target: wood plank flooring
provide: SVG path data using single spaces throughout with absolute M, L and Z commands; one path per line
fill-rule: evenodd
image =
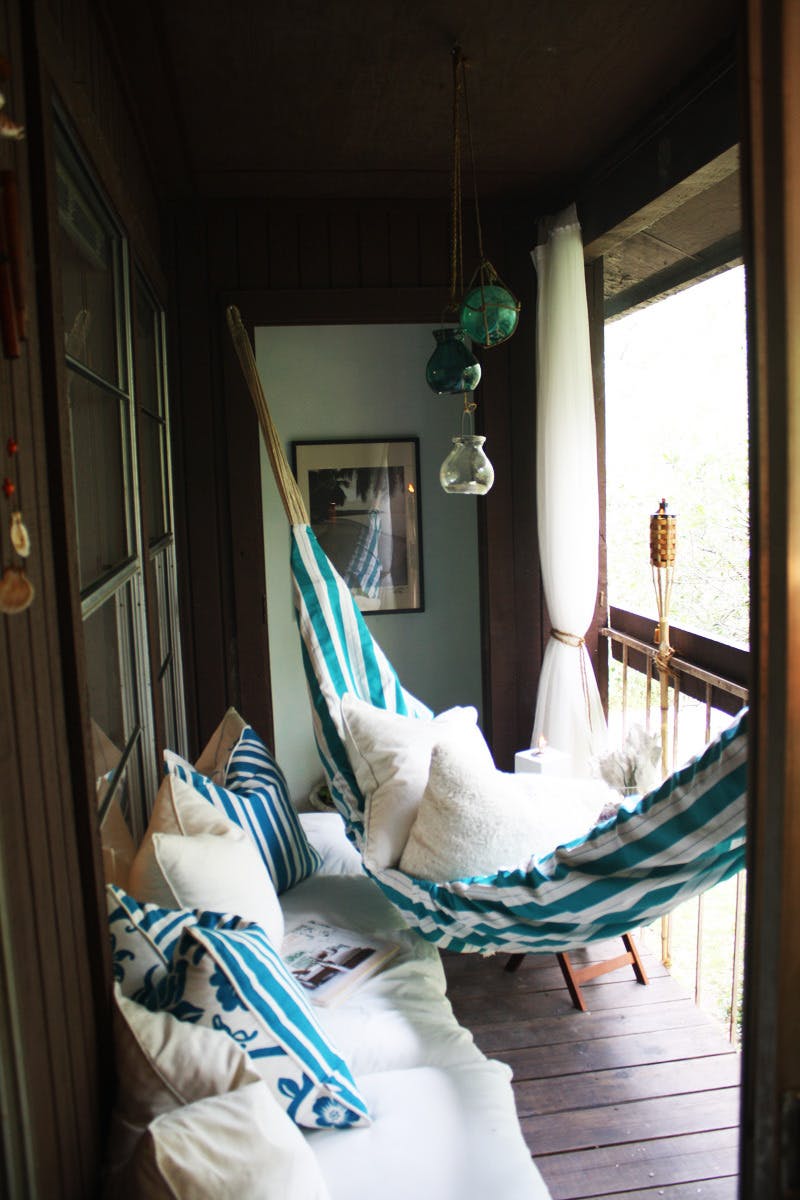
M 479 1046 L 488 1055 L 510 1064 L 514 1074 L 514 1091 L 522 1129 L 531 1153 L 555 1200 L 736 1200 L 738 1171 L 738 1118 L 740 1059 L 719 1024 L 695 1007 L 691 998 L 654 957 L 642 954 L 650 984 L 638 984 L 628 966 L 583 986 L 589 1013 L 574 1010 L 554 956 L 527 956 L 515 974 L 505 971 L 506 956 L 443 955 L 450 998 L 459 1020 L 471 1029 Z M 620 953 L 618 940 L 573 954 L 578 966 Z

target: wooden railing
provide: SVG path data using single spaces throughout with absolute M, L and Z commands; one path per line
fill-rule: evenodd
M 673 769 L 711 739 L 725 714 L 734 715 L 748 700 L 749 655 L 747 650 L 675 627 L 670 632 L 670 641 L 675 651 L 669 662 L 670 728 L 669 760 Z M 635 708 L 637 721 L 649 731 L 660 716 L 660 689 L 655 659 L 657 648 L 652 640 L 655 622 L 623 609 L 611 608 L 608 625 L 600 632 L 608 639 L 612 662 L 619 664 L 619 670 L 609 670 L 609 727 L 623 740 Z M 725 1016 L 731 1041 L 738 1041 L 739 1007 L 743 954 L 746 878 L 742 871 L 724 897 L 728 910 L 715 917 L 731 935 L 729 976 L 726 1001 L 719 984 L 714 983 L 712 1006 Z M 666 966 L 673 966 L 673 933 L 678 923 L 685 930 L 688 905 L 697 909 L 695 919 L 694 991 L 697 1004 L 708 1004 L 711 989 L 704 938 L 708 903 L 719 909 L 718 896 L 709 901 L 710 893 L 698 897 L 661 922 L 661 954 Z M 685 730 L 687 702 L 693 702 L 692 731 Z M 704 717 L 701 728 L 695 716 L 699 701 Z M 636 681 L 636 699 L 632 702 L 631 673 Z M 686 960 L 686 948 L 681 946 L 681 957 Z

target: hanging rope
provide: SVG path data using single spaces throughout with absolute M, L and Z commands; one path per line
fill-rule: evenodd
M 249 337 L 236 307 L 230 305 L 227 310 L 228 327 L 250 392 L 264 438 L 278 490 L 290 524 L 308 525 L 309 519 L 302 495 L 287 461 L 282 443 L 273 422 L 258 372 Z
M 480 217 L 478 192 L 473 139 L 471 128 L 468 94 L 466 83 L 466 60 L 461 59 L 461 69 L 465 120 L 471 168 L 476 227 L 479 263 L 483 264 L 485 260 Z

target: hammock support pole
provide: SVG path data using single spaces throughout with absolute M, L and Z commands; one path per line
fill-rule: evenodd
M 309 520 L 302 495 L 290 468 L 280 439 L 274 424 L 261 383 L 250 340 L 237 308 L 232 305 L 227 308 L 227 321 L 233 342 L 256 412 L 260 428 L 263 434 L 279 494 L 290 525 L 307 525 Z

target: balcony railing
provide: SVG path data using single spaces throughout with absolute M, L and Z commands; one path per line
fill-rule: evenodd
M 743 950 L 746 880 L 743 871 L 732 881 L 694 899 L 661 921 L 661 959 L 678 973 L 693 972 L 695 999 L 700 1006 L 713 1008 L 726 1021 L 731 1042 L 738 1039 Z M 678 628 L 670 628 L 670 641 L 675 651 L 669 663 L 669 761 L 673 769 L 697 751 L 747 702 L 749 659 L 747 650 Z M 622 741 L 630 723 L 642 723 L 649 733 L 654 720 L 661 722 L 661 693 L 655 659 L 657 648 L 653 640 L 655 622 L 620 608 L 610 609 L 608 626 L 601 631 L 610 643 L 612 666 L 609 672 L 609 726 L 612 738 Z M 725 978 L 720 980 L 718 959 L 727 937 L 730 965 Z M 713 928 L 709 937 L 710 913 L 713 917 Z

